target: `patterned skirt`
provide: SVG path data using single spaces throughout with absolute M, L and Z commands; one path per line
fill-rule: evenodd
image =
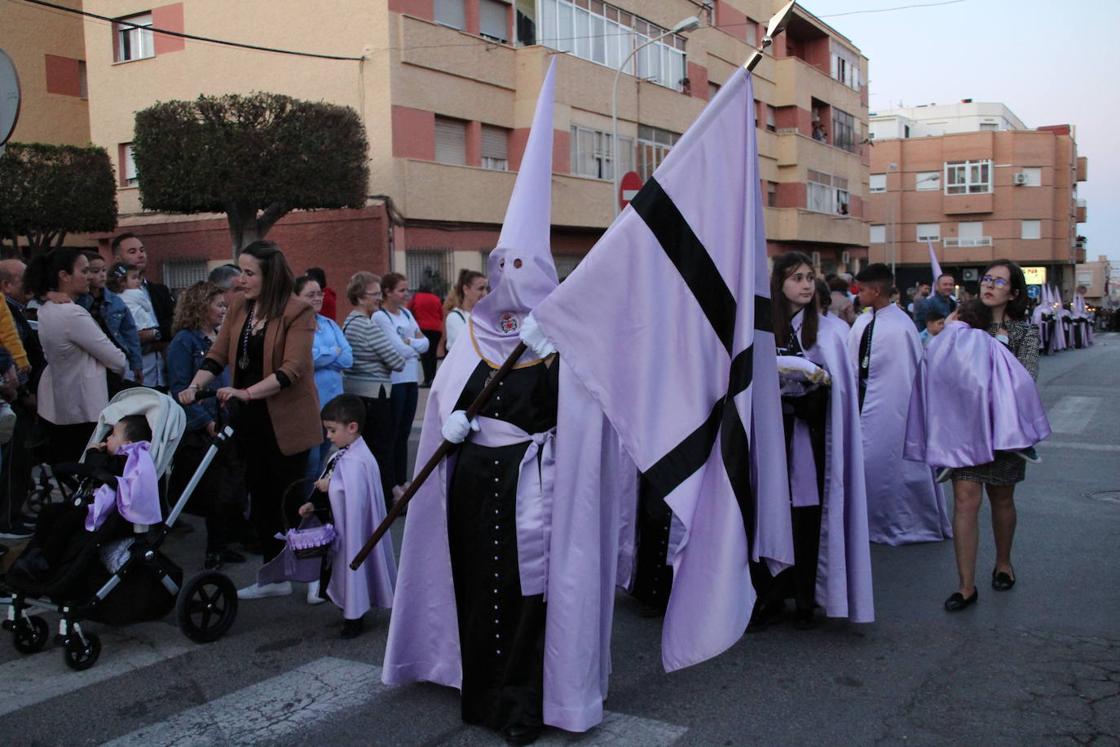
M 1004 486 L 1013 485 L 1025 480 L 1026 461 L 1010 452 L 996 451 L 994 461 L 984 464 L 952 469 L 952 480 L 967 480 L 987 485 Z

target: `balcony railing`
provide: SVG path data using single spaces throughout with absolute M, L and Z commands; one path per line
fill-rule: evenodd
M 942 241 L 944 247 L 949 248 L 955 247 L 958 248 L 966 248 L 988 246 L 992 245 L 992 238 L 987 236 L 972 238 L 944 238 Z

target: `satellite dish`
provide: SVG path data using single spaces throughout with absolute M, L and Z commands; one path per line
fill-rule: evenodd
M 4 144 L 8 141 L 16 126 L 19 117 L 21 97 L 19 81 L 15 66 L 11 58 L 0 48 L 0 153 L 2 153 Z

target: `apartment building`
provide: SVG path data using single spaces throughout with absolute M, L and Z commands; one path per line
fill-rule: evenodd
M 1114 308 L 1120 300 L 1120 285 L 1112 276 L 1114 271 L 1112 262 L 1107 255 L 1098 255 L 1097 260 L 1080 263 L 1076 265 L 1075 286 L 1084 286 L 1086 290 L 1085 297 L 1088 303 L 1095 305 L 1103 305 Z
M 1084 261 L 1085 246 L 1076 226 L 1086 221 L 1086 202 L 1077 198 L 1077 184 L 1087 179 L 1087 158 L 1078 156 L 1073 127 L 1066 124 L 1029 129 L 1004 104 L 964 102 L 955 105 L 916 107 L 872 113 L 869 117 L 873 144 L 869 189 L 870 259 L 895 265 L 900 288 L 929 277 L 928 242 L 932 242 L 943 269 L 953 272 L 965 287 L 975 292 L 985 263 L 1004 256 L 1024 266 L 1030 285 L 1057 284 L 1067 299 L 1074 286 L 1074 264 Z
M 12 142 L 76 145 L 87 145 L 90 141 L 90 131 L 83 26 L 80 16 L 45 9 L 20 2 L 6 2 L 0 9 L 0 47 L 11 57 L 20 80 L 21 98 L 20 116 L 11 138 Z M 57 0 L 57 4 L 77 9 L 82 6 L 81 0 Z
M 325 5 L 286 0 L 236 3 L 190 0 L 155 7 L 140 0 L 85 0 L 85 10 L 117 21 L 84 20 L 91 136 L 115 156 L 120 182 L 121 225 L 143 236 L 170 285 L 182 287 L 231 255 L 223 216 L 157 215 L 143 211 L 130 151 L 135 112 L 159 101 L 233 92 L 270 91 L 353 106 L 369 132 L 370 195 L 365 209 L 304 212 L 287 215 L 268 235 L 285 247 L 297 272 L 312 264 L 324 266 L 336 287 L 355 269 L 404 270 L 414 285 L 447 282 L 462 268 L 481 268 L 496 241 L 548 61 L 559 54 L 555 113 L 552 247 L 561 277 L 570 272 L 614 218 L 614 172 L 648 177 L 722 84 L 747 59 L 781 0 L 616 0 L 387 0 L 384 4 L 343 0 Z M 866 262 L 868 230 L 864 215 L 868 178 L 866 60 L 852 42 L 799 6 L 793 21 L 755 72 L 756 108 L 769 253 L 797 249 L 812 253 L 825 271 Z M 624 66 L 618 97 L 620 143 L 616 153 L 610 137 L 613 75 L 633 49 L 696 14 L 702 27 L 649 44 Z M 337 59 L 247 49 L 218 43 L 228 41 L 345 58 Z M 177 31 L 213 41 L 161 34 Z

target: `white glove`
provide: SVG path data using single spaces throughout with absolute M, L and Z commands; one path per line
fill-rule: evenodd
M 478 432 L 480 429 L 480 425 L 477 419 L 468 421 L 465 410 L 456 410 L 450 414 L 448 418 L 442 426 L 441 433 L 444 439 L 454 444 L 461 444 L 467 437 L 471 431 Z
M 539 358 L 544 358 L 557 352 L 556 348 L 546 337 L 531 313 L 523 320 L 519 334 L 520 338 L 533 352 Z

